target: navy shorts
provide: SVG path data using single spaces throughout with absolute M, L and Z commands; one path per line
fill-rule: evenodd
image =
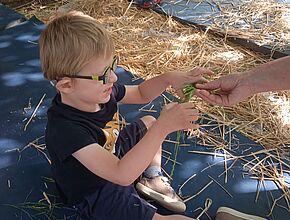
M 156 212 L 156 208 L 146 201 L 139 197 L 133 185 L 127 186 L 122 186 L 109 182 L 99 190 L 85 197 L 83 201 L 76 205 L 77 210 L 83 220 L 152 220 L 153 216 Z M 123 128 L 120 132 L 116 144 L 116 150 L 115 155 L 121 159 L 146 133 L 147 129 L 144 123 L 140 120 L 137 121 L 132 123 Z

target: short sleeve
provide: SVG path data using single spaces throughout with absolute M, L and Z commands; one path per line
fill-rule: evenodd
M 118 83 L 114 83 L 113 88 L 113 94 L 115 98 L 115 99 L 118 103 L 125 95 L 125 90 L 126 92 L 125 86 Z
M 66 123 L 68 124 L 62 126 L 62 129 L 56 129 L 52 132 L 50 131 L 46 138 L 46 141 L 48 146 L 48 150 L 50 154 L 54 152 L 58 159 L 58 160 L 62 162 L 74 153 L 79 150 L 91 144 L 96 143 L 97 143 L 97 141 L 90 133 L 87 129 L 79 125 L 76 125 L 72 123 Z

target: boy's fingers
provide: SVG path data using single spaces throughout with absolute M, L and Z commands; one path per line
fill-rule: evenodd
M 196 85 L 197 84 L 202 84 L 210 82 L 209 81 L 203 77 L 201 77 L 201 79 L 197 81 Z
M 190 102 L 187 102 L 179 104 L 181 105 L 186 109 L 194 109 L 195 108 L 195 104 Z
M 202 67 L 196 67 L 194 68 L 188 72 L 191 74 L 189 75 L 196 76 L 204 74 L 208 75 L 212 75 L 214 73 L 210 70 Z
M 192 114 L 194 115 L 191 115 L 190 120 L 192 123 L 195 123 L 198 119 L 200 117 L 195 114 Z
M 172 102 L 164 106 L 166 110 L 167 109 L 170 109 L 179 103 L 175 102 Z
M 199 124 L 191 123 L 190 122 L 188 129 L 194 129 L 194 130 L 199 128 L 201 126 Z
M 182 89 L 177 89 L 176 91 L 178 96 L 181 98 L 185 97 L 184 96 Z
M 189 121 L 194 121 L 198 120 L 199 116 L 199 112 L 197 111 L 189 111 L 189 109 L 186 113 L 186 116 Z

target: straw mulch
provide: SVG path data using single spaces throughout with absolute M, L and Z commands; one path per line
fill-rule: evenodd
M 162 73 L 176 69 L 187 70 L 196 66 L 201 66 L 212 69 L 215 73 L 209 80 L 234 72 L 243 72 L 269 60 L 259 54 L 230 43 L 223 39 L 199 30 L 193 26 L 185 25 L 165 16 L 152 11 L 139 8 L 125 0 L 85 0 L 87 1 L 77 0 L 71 2 L 68 8 L 80 10 L 91 15 L 104 25 L 111 34 L 115 42 L 117 54 L 121 57 L 121 65 L 135 74 L 146 79 Z M 289 148 L 290 140 L 289 129 L 290 125 L 289 112 L 289 96 L 288 92 L 259 94 L 234 107 L 228 108 L 216 106 L 210 106 L 196 97 L 192 100 L 202 112 L 208 114 L 219 122 L 219 126 L 227 125 L 263 145 L 266 149 L 277 148 L 286 158 L 290 155 Z M 237 16 L 241 13 L 241 19 L 253 20 L 255 14 L 266 16 L 270 20 L 268 14 L 273 10 L 285 11 L 280 4 L 277 8 L 274 4 L 269 7 L 268 1 L 250 1 L 247 5 L 239 7 L 239 13 L 229 16 L 225 23 L 231 24 L 238 21 Z M 35 3 L 27 7 L 20 8 L 20 12 L 29 17 L 34 14 L 43 21 L 47 22 L 50 16 L 54 14 L 59 6 L 66 3 L 66 1 L 58 1 L 50 5 L 40 6 Z M 224 14 L 233 13 L 237 8 L 227 9 L 224 13 L 223 19 L 227 18 Z M 213 143 L 219 147 L 224 145 L 221 141 Z M 220 137 L 225 136 L 221 131 Z M 249 38 L 254 36 L 249 34 Z M 250 33 L 246 31 L 242 33 Z
M 232 1 L 224 0 L 166 0 L 160 9 L 171 15 L 172 7 L 179 9 L 189 15 L 189 11 L 193 11 L 194 17 L 188 19 L 195 23 L 195 15 L 198 23 L 206 24 L 211 23 L 211 30 L 220 31 L 224 33 L 228 36 L 232 36 L 239 37 L 253 41 L 260 45 L 270 45 L 274 49 L 289 49 L 290 37 L 289 33 L 290 27 L 289 19 L 290 17 L 290 3 L 278 2 L 275 0 L 236 0 Z M 199 11 L 204 11 L 205 6 L 208 9 L 207 13 L 203 16 L 197 16 Z
M 229 1 L 214 1 L 218 6 L 221 11 L 221 14 L 212 18 L 213 23 L 212 27 L 224 30 L 229 35 L 233 35 L 252 40 L 261 45 L 270 45 L 276 49 L 282 49 L 289 48 L 290 40 L 290 34 L 289 36 L 290 26 L 289 20 L 290 16 L 290 3 L 280 2 L 272 0 L 253 0 L 251 1 L 241 1 L 235 5 L 227 3 Z M 228 4 L 223 4 L 225 2 Z
M 138 8 L 126 1 L 115 0 L 109 1 L 75 1 L 74 7 L 89 14 L 105 25 L 113 37 L 116 45 L 116 50 L 121 58 L 121 64 L 135 74 L 144 78 L 149 78 L 153 76 L 170 70 L 179 69 L 185 70 L 197 66 L 202 66 L 212 69 L 217 74 L 212 77 L 217 78 L 221 75 L 236 72 L 246 71 L 260 64 L 268 61 L 258 54 L 229 43 L 222 39 L 203 32 L 191 26 L 183 25 L 169 17 L 164 16 L 151 11 Z M 282 150 L 283 154 L 287 154 L 289 150 L 290 137 L 288 128 L 283 123 L 280 116 L 285 116 L 285 108 L 287 101 L 288 93 L 282 93 L 284 101 L 282 105 L 275 102 L 269 102 L 268 96 L 262 95 L 258 95 L 245 102 L 232 108 L 224 108 L 216 106 L 210 106 L 198 99 L 193 100 L 203 113 L 208 114 L 219 121 L 221 126 L 223 124 L 229 125 L 252 139 L 257 141 L 267 148 L 278 148 Z

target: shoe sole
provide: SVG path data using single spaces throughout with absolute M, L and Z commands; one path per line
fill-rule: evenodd
M 172 211 L 177 212 L 184 212 L 186 209 L 185 203 L 177 201 L 169 197 L 157 192 L 142 184 L 138 182 L 136 185 L 136 188 L 138 191 L 139 192 L 145 196 L 146 196 L 151 199 L 152 199 L 164 207 Z M 173 205 L 168 205 L 171 204 Z M 179 207 L 176 207 L 177 206 Z
M 243 213 L 230 208 L 224 207 L 220 207 L 217 211 L 217 213 L 215 214 L 217 214 L 221 212 L 229 214 L 235 217 L 236 217 L 246 220 L 266 220 L 268 219 L 257 216 Z

